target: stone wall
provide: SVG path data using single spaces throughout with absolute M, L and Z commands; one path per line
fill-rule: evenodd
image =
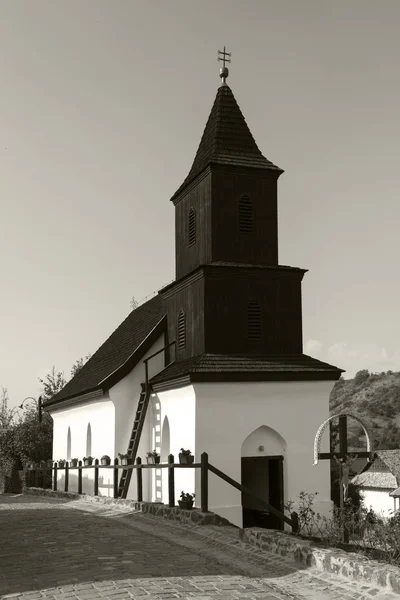
M 139 502 L 127 499 L 117 499 L 99 496 L 92 496 L 70 492 L 54 491 L 31 487 L 24 490 L 25 494 L 46 496 L 70 499 L 80 499 L 86 502 L 128 506 L 139 512 L 147 513 L 170 520 L 185 523 L 193 523 L 197 525 L 215 525 L 224 526 L 224 525 L 233 526 L 230 522 L 216 514 L 210 512 L 206 513 L 202 513 L 200 509 L 183 510 L 178 507 L 170 507 L 160 503 Z

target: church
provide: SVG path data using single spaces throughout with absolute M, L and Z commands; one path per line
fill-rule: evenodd
M 199 463 L 201 453 L 208 452 L 210 463 L 281 511 L 288 500 L 296 501 L 301 491 L 318 492 L 315 509 L 326 516 L 331 508 L 329 460 L 313 466 L 313 441 L 319 426 L 329 417 L 329 394 L 343 370 L 303 354 L 302 313 L 302 282 L 306 269 L 278 264 L 278 179 L 284 171 L 262 155 L 226 80 L 229 73 L 224 61 L 220 74 L 221 81 L 190 171 L 171 199 L 175 215 L 175 280 L 142 305 L 133 310 L 65 387 L 43 406 L 54 419 L 53 459 L 117 457 L 119 453 L 145 461 L 147 453 L 156 450 L 163 464 L 171 452 L 177 460 L 181 448 L 189 449 Z M 258 509 L 249 498 L 210 472 L 209 479 L 209 509 L 242 528 L 260 524 Z M 168 503 L 167 468 L 143 470 L 143 501 Z M 176 498 L 182 491 L 195 495 L 195 506 L 200 507 L 200 469 L 188 468 L 175 470 Z M 136 477 L 129 480 L 125 471 L 120 484 L 120 497 L 137 500 Z M 113 496 L 112 470 L 100 469 L 98 494 Z M 84 492 L 93 493 L 92 469 L 84 471 Z M 70 471 L 70 491 L 76 485 Z

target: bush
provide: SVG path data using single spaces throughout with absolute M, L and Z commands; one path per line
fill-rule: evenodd
M 42 460 L 50 459 L 52 455 L 53 421 L 52 417 L 46 412 L 43 413 L 42 423 L 39 423 L 38 418 L 37 411 L 34 409 L 25 411 L 24 417 L 17 422 L 13 421 L 10 425 L 8 429 L 0 434 L 0 479 L 3 479 L 3 487 L 8 489 L 4 491 L 16 492 L 20 491 L 16 475 L 17 471 L 23 469 L 30 462 L 38 463 Z M 7 488 L 7 483 L 12 480 L 11 489 Z
M 297 504 L 297 510 L 299 518 L 299 530 L 297 535 L 301 537 L 316 538 L 327 546 L 343 547 L 344 532 L 348 534 L 351 550 L 359 552 L 371 557 L 400 567 L 400 510 L 388 519 L 378 517 L 373 511 L 365 509 L 361 500 L 357 506 L 358 499 L 347 498 L 343 509 L 335 507 L 331 512 L 331 517 L 322 516 L 314 510 L 313 504 L 317 493 L 311 493 L 301 492 Z M 288 501 L 284 508 L 290 514 L 296 504 L 292 501 Z

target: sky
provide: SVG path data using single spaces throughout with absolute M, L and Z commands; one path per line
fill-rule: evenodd
M 346 379 L 363 367 L 373 371 L 400 370 L 399 267 L 400 178 L 399 161 L 400 124 L 399 111 L 400 2 L 396 0 L 246 0 L 62 0 L 2 0 L 0 7 L 0 217 L 3 231 L 0 237 L 0 385 L 8 389 L 10 407 L 40 393 L 39 379 L 55 365 L 69 380 L 72 363 L 95 351 L 129 313 L 132 295 L 140 302 L 174 278 L 174 206 L 169 200 L 188 173 L 220 82 L 217 51 L 225 45 L 232 54 L 229 84 L 262 153 L 285 171 L 279 180 L 279 263 L 309 269 L 303 280 L 304 352 L 346 370 Z

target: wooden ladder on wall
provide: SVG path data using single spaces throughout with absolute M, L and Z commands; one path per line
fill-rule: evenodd
M 139 399 L 135 418 L 128 446 L 127 453 L 131 463 L 135 461 L 146 415 L 149 402 L 151 386 L 145 384 L 141 384 L 142 390 Z M 130 483 L 133 469 L 123 469 L 119 484 L 118 493 L 118 498 L 126 498 Z
M 128 446 L 127 453 L 131 463 L 135 461 L 146 415 L 151 393 L 151 385 L 149 385 L 149 380 L 148 361 L 176 344 L 175 339 L 174 341 L 165 346 L 153 354 L 144 359 L 145 371 L 145 378 L 146 382 L 141 384 L 141 390 L 135 418 Z M 118 489 L 118 498 L 126 498 L 129 488 L 133 469 L 123 469 Z

